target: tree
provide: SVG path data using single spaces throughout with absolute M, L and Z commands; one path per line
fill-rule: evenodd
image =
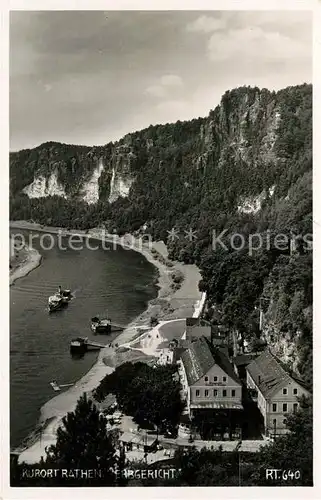
M 144 363 L 139 362 L 135 363 L 128 362 L 121 365 L 111 374 L 106 376 L 101 382 L 95 393 L 95 397 L 100 401 L 104 399 L 109 393 L 115 393 L 119 407 L 125 414 L 133 416 L 134 420 L 141 426 L 150 425 L 155 425 L 158 429 L 176 426 L 183 408 L 183 404 L 180 397 L 180 385 L 178 381 L 174 379 L 175 373 L 175 368 L 171 366 L 160 366 L 153 368 Z
M 51 446 L 47 452 L 46 464 L 60 468 L 75 469 L 94 469 L 102 472 L 102 478 L 98 478 L 92 481 L 100 485 L 108 485 L 113 484 L 115 476 L 112 470 L 116 463 L 115 450 L 107 433 L 105 420 L 91 400 L 84 394 L 79 400 L 74 412 L 69 412 L 62 422 L 62 426 L 58 428 L 56 444 Z M 79 481 L 75 480 L 75 484 L 79 485 Z M 84 484 L 88 484 L 85 479 Z

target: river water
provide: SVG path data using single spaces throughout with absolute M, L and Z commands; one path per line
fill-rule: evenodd
M 101 247 L 95 251 L 84 248 L 80 250 L 60 250 L 56 244 L 51 250 L 41 250 L 38 243 L 34 240 L 34 247 L 38 249 L 43 257 L 41 266 L 34 270 L 27 276 L 16 281 L 10 289 L 10 428 L 11 446 L 15 447 L 32 431 L 39 418 L 42 405 L 56 395 L 49 383 L 54 380 L 61 384 L 73 383 L 82 377 L 97 360 L 97 352 L 88 352 L 82 359 L 75 359 L 70 356 L 69 343 L 72 338 L 78 336 L 86 336 L 102 343 L 109 343 L 117 334 L 94 336 L 90 329 L 90 318 L 96 315 L 105 316 L 107 312 L 115 323 L 126 325 L 146 309 L 149 300 L 157 296 L 157 289 L 155 285 L 156 269 L 139 253 L 121 248 L 107 250 Z M 48 296 L 55 292 L 59 285 L 71 289 L 75 297 L 66 309 L 49 314 L 47 310 Z

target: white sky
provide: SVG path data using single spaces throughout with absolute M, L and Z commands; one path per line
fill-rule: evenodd
M 34 146 L 49 140 L 76 144 L 99 145 L 118 139 L 127 133 L 155 124 L 204 116 L 219 103 L 221 96 L 226 90 L 246 84 L 275 89 L 312 81 L 312 14 L 304 11 L 185 11 L 143 12 L 63 11 L 25 12 L 11 12 L 10 25 L 10 150 L 16 150 Z

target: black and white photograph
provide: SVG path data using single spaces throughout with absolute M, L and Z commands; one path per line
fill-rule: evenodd
M 9 14 L 9 339 L 9 419 L 9 448 L 2 452 L 9 468 L 9 486 L 19 492 L 34 488 L 96 488 L 263 487 L 287 487 L 315 487 L 313 452 L 313 229 L 312 200 L 312 132 L 313 10 L 309 2 L 291 10 L 242 8 L 228 10 L 122 10 L 64 10 L 11 10 Z

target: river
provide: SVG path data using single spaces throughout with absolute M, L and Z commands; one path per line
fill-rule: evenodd
M 149 300 L 157 296 L 157 289 L 155 285 L 156 271 L 153 265 L 138 253 L 118 247 L 114 250 L 103 249 L 98 241 L 99 249 L 63 250 L 56 245 L 50 250 L 42 250 L 36 240 L 33 245 L 43 256 L 42 264 L 28 275 L 16 281 L 10 289 L 10 429 L 11 447 L 17 446 L 33 429 L 39 419 L 41 406 L 56 394 L 49 384 L 54 380 L 61 384 L 73 383 L 88 371 L 97 359 L 97 352 L 90 352 L 80 359 L 71 358 L 69 351 L 69 341 L 76 336 L 87 336 L 104 343 L 109 343 L 118 334 L 93 336 L 90 329 L 90 318 L 96 315 L 104 316 L 107 312 L 114 322 L 126 325 L 146 309 Z M 48 296 L 55 292 L 59 285 L 71 289 L 75 297 L 66 309 L 48 315 L 47 306 Z M 19 231 L 10 231 L 13 235 Z

